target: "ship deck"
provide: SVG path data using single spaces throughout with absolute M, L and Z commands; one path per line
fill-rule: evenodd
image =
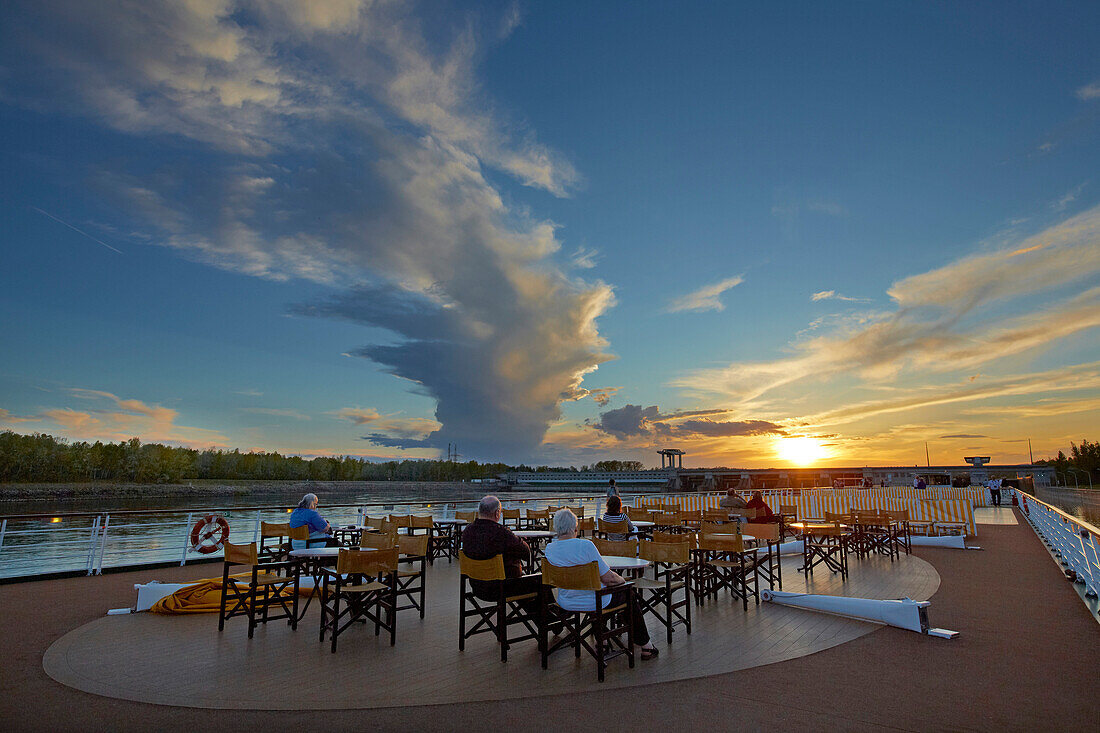
M 903 563 L 855 561 L 847 595 L 896 598 L 902 586 L 915 598 L 932 594 L 932 624 L 962 632 L 951 641 L 762 603 L 746 613 L 729 601 L 702 607 L 690 638 L 678 629 L 671 646 L 655 633 L 662 655 L 629 671 L 622 660 L 612 661 L 605 684 L 596 683 L 593 660 L 559 653 L 543 673 L 532 643 L 515 647 L 506 665 L 500 663 L 490 637 L 474 638 L 460 656 L 456 639 L 457 569 L 442 561 L 431 571 L 428 619 L 422 622 L 411 611 L 400 614 L 397 647 L 377 643 L 369 630 L 346 632 L 335 656 L 317 642 L 315 610 L 296 634 L 277 621 L 247 641 L 241 619 L 232 620 L 219 638 L 215 616 L 163 617 L 149 614 L 104 618 L 105 609 L 131 603 L 134 582 L 208 578 L 212 566 L 151 570 L 0 586 L 8 633 L 3 636 L 2 713 L 6 728 L 24 730 L 144 730 L 159 726 L 361 728 L 440 730 L 489 725 L 620 729 L 642 725 L 675 726 L 700 719 L 721 727 L 759 728 L 790 724 L 849 729 L 1083 729 L 1097 726 L 1095 660 L 1100 658 L 1100 629 L 1030 528 L 989 512 L 980 529 L 981 552 L 920 548 Z M 839 592 L 835 581 L 819 573 L 811 592 Z M 805 582 L 793 570 L 784 576 L 786 590 L 802 590 Z M 65 685 L 47 676 L 42 659 L 53 645 L 46 665 Z

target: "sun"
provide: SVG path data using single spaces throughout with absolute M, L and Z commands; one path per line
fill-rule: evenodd
M 828 452 L 818 440 L 808 437 L 794 437 L 790 438 L 782 438 L 776 441 L 775 448 L 780 459 L 796 465 L 803 466 L 809 465 L 828 456 Z

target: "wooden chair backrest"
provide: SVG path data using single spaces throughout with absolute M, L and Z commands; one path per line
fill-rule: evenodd
M 699 537 L 699 548 L 704 551 L 727 552 L 744 552 L 744 545 L 741 536 L 728 537 L 704 536 Z
M 686 564 L 690 561 L 690 544 L 686 542 L 644 542 L 639 545 L 639 557 L 654 563 L 675 564 L 681 565 Z
M 707 510 L 703 513 L 702 520 L 708 522 L 720 522 L 729 521 L 729 514 L 728 510 Z
M 413 557 L 422 557 L 427 555 L 430 536 L 426 534 L 419 535 L 399 535 L 397 538 L 397 547 L 401 555 Z
M 668 526 L 677 525 L 681 524 L 678 512 L 673 512 L 663 511 L 653 515 L 653 520 L 656 524 Z
M 309 525 L 303 525 L 299 527 L 293 528 L 288 527 L 288 537 L 292 540 L 309 540 L 310 530 Z
M 596 521 L 594 517 L 578 517 L 578 531 L 582 533 L 586 532 L 591 533 L 595 532 Z
M 272 523 L 261 521 L 261 526 L 260 537 L 280 537 L 287 536 L 290 528 L 288 523 Z
M 388 521 L 386 517 L 366 517 L 365 519 L 364 526 L 373 529 L 381 530 L 387 521 Z
M 584 517 L 585 507 L 581 506 L 571 506 L 569 507 L 563 507 L 568 508 L 579 518 Z
M 530 508 L 526 510 L 526 517 L 529 519 L 540 520 L 549 519 L 550 515 L 549 509 L 536 509 Z
M 649 511 L 643 508 L 629 507 L 624 507 L 629 518 L 633 521 L 648 521 L 650 517 Z
M 779 542 L 780 538 L 779 527 L 777 523 L 748 523 L 742 526 L 743 533 L 757 538 L 758 540 Z
M 520 519 L 520 509 L 516 508 L 517 509 L 502 509 L 502 518 L 505 520 L 513 519 L 517 520 Z
M 837 513 L 825 511 L 824 514 L 824 518 L 826 522 L 845 522 L 849 517 L 849 515 L 844 513 Z
M 637 540 L 614 541 L 597 538 L 592 540 L 601 555 L 606 556 L 637 557 L 638 549 L 639 544 Z
M 474 560 L 468 557 L 463 551 L 459 551 L 460 574 L 474 580 L 487 581 L 501 581 L 506 579 L 503 556 L 499 554 L 485 560 Z
M 412 519 L 411 515 L 404 515 L 390 514 L 388 518 L 390 522 L 399 527 L 410 527 L 412 523 Z
M 909 510 L 889 510 L 885 512 L 886 516 L 896 521 L 906 522 L 910 520 L 909 514 Z
M 757 517 L 760 512 L 760 510 L 753 508 L 741 507 L 743 508 L 736 508 L 729 510 L 729 514 L 733 516 L 740 516 L 751 521 Z
M 477 511 L 456 511 L 454 516 L 458 519 L 461 519 L 471 523 L 476 520 L 477 516 Z
M 544 558 L 542 562 L 542 583 L 561 589 L 595 591 L 601 590 L 602 584 L 600 580 L 599 565 L 595 561 L 581 565 L 564 567 L 554 566 Z
M 680 507 L 678 503 L 668 503 L 662 502 L 656 507 L 660 509 L 664 512 L 678 512 Z
M 695 522 L 700 521 L 702 514 L 700 510 L 682 509 L 678 512 L 681 522 Z
M 836 524 L 832 525 L 823 525 L 807 528 L 805 533 L 815 536 L 841 536 L 849 532 L 846 529 Z
M 741 534 L 740 524 L 731 522 L 727 522 L 723 524 L 705 521 L 700 525 L 700 535 L 707 536 L 717 534 Z
M 780 505 L 779 509 L 779 513 L 783 515 L 797 518 L 797 505 Z
M 257 565 L 258 561 L 257 547 L 255 543 L 237 545 L 226 541 L 224 543 L 225 563 L 230 564 Z
M 418 529 L 432 529 L 434 526 L 434 518 L 430 516 L 412 515 L 410 519 L 410 527 Z
M 355 549 L 341 549 L 338 556 L 337 567 L 337 572 L 342 575 L 349 574 L 361 574 L 371 576 L 391 572 L 397 568 L 398 560 L 397 548 L 359 550 Z
M 625 520 L 614 522 L 610 522 L 600 519 L 598 523 L 600 531 L 603 532 L 617 534 L 629 534 L 629 523 Z
M 361 535 L 360 540 L 360 547 L 366 549 L 388 549 L 396 546 L 396 535 L 392 535 L 385 533 L 364 531 Z
M 655 531 L 651 536 L 651 541 L 661 543 L 689 543 L 689 538 L 693 535 L 686 533 L 675 533 Z

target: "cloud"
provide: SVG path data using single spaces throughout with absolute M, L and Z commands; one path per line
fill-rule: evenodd
M 738 275 L 701 288 L 671 301 L 666 308 L 666 312 L 697 311 L 704 311 L 711 310 L 720 311 L 724 310 L 724 306 L 719 297 L 724 292 L 742 283 L 744 276 Z
M 412 448 L 417 447 L 431 447 L 435 444 L 424 436 L 440 428 L 440 423 L 432 419 L 411 417 L 398 417 L 394 415 L 383 415 L 373 408 L 343 408 L 332 413 L 336 417 L 347 420 L 357 425 L 367 425 L 376 430 L 385 432 L 372 433 L 361 438 L 380 446 Z
M 240 390 L 234 391 L 234 394 L 253 397 L 262 397 L 264 393 L 254 389 L 247 389 L 245 390 Z
M 244 412 L 263 415 L 292 418 L 298 420 L 311 420 L 310 416 L 304 414 L 298 411 L 292 409 L 266 408 L 251 407 L 247 408 L 239 408 Z
M 987 438 L 990 436 L 979 434 L 955 434 L 951 435 L 947 435 L 939 436 L 939 439 L 980 439 Z
M 1096 81 L 1085 85 L 1079 88 L 1075 91 L 1075 95 L 1082 101 L 1089 101 L 1097 99 L 1100 99 L 1100 81 Z
M 867 299 L 856 298 L 842 295 L 837 293 L 835 290 L 827 290 L 816 292 L 811 296 L 811 300 L 815 302 L 823 300 L 832 299 L 850 302 L 868 302 Z
M 765 420 L 717 421 L 706 419 L 689 419 L 697 416 L 729 412 L 725 410 L 709 410 L 661 414 L 657 406 L 645 407 L 629 404 L 621 408 L 600 413 L 600 419 L 589 426 L 620 441 L 632 437 L 654 435 L 685 438 L 698 437 L 709 438 L 784 434 L 785 430 L 781 426 Z
M 193 447 L 225 447 L 228 443 L 227 438 L 218 431 L 175 424 L 179 414 L 176 410 L 134 399 L 125 399 L 106 391 L 77 388 L 65 390 L 73 397 L 85 402 L 109 404 L 110 408 L 101 406 L 79 411 L 68 406 L 46 408 L 34 415 L 14 417 L 6 410 L 0 409 L 0 425 L 16 423 L 39 423 L 44 430 L 75 440 L 123 441 L 136 437 L 146 442 L 157 442 Z
M 595 250 L 580 247 L 575 250 L 570 259 L 570 264 L 574 267 L 580 269 L 592 269 L 596 266 L 599 253 Z
M 148 2 L 137 13 L 128 5 L 105 3 L 23 4 L 19 32 L 0 30 L 4 59 L 10 68 L 5 92 L 32 107 L 84 116 L 124 135 L 171 142 L 189 155 L 115 158 L 90 181 L 116 207 L 120 232 L 143 227 L 150 241 L 211 266 L 276 281 L 320 283 L 333 293 L 292 311 L 388 329 L 396 343 L 366 345 L 345 352 L 372 360 L 436 400 L 438 428 L 420 442 L 435 447 L 461 440 L 469 456 L 526 459 L 560 415 L 560 402 L 608 357 L 596 321 L 615 301 L 609 285 L 575 279 L 552 261 L 562 247 L 555 224 L 509 203 L 501 188 L 510 182 L 566 197 L 581 181 L 572 164 L 486 96 L 477 77 L 487 47 L 520 22 L 515 10 L 483 27 L 471 16 L 438 12 L 425 30 L 408 4 L 388 3 Z M 581 249 L 573 265 L 593 262 L 594 253 Z
M 1052 204 L 1051 207 L 1054 211 L 1059 212 L 1066 210 L 1071 204 L 1075 202 L 1089 182 L 1085 182 L 1075 187 Z
M 744 404 L 778 388 L 811 378 L 821 380 L 848 373 L 872 382 L 895 378 L 904 371 L 932 373 L 974 368 L 1014 354 L 1033 351 L 1055 341 L 1100 325 L 1100 289 L 1093 287 L 1066 298 L 1081 281 L 1100 274 L 1100 207 L 1095 207 L 1046 230 L 998 250 L 967 256 L 932 271 L 900 279 L 887 291 L 897 305 L 895 311 L 872 314 L 863 322 L 851 321 L 826 334 L 793 345 L 793 355 L 772 361 L 735 363 L 723 368 L 696 370 L 673 380 L 673 384 L 696 394 L 717 394 Z M 1043 307 L 1030 303 L 1021 315 L 998 313 L 994 310 L 1037 293 L 1047 293 L 1052 302 Z
M 570 390 L 561 397 L 566 401 L 575 401 L 589 397 L 600 406 L 606 406 L 614 395 L 622 389 L 622 387 L 614 387 L 591 389 L 586 389 L 578 385 Z

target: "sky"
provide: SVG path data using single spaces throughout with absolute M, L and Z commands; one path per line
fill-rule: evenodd
M 4 2 L 0 19 L 0 428 L 90 441 L 139 439 L 180 445 L 388 459 L 440 457 L 453 443 L 463 460 L 579 466 L 616 458 L 659 466 L 658 448 L 681 448 L 685 466 L 916 465 L 961 463 L 968 454 L 1021 463 L 1048 456 L 1096 435 L 1100 403 L 1100 6 L 1095 3 L 611 3 L 157 0 L 84 2 Z

